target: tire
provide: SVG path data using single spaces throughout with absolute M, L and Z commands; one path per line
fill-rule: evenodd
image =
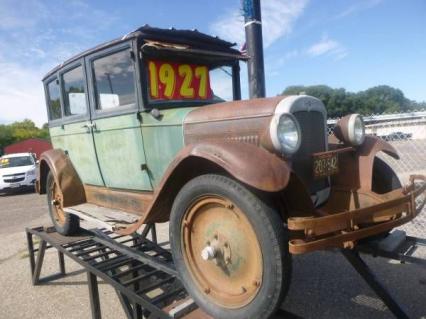
M 63 211 L 62 200 L 62 194 L 59 187 L 56 183 L 52 173 L 50 171 L 47 176 L 46 188 L 47 196 L 47 201 L 49 212 L 50 217 L 55 228 L 57 232 L 65 236 L 74 234 L 78 232 L 79 228 L 79 219 L 76 215 L 69 214 Z
M 170 243 L 175 264 L 184 286 L 199 306 L 212 316 L 219 319 L 268 318 L 277 310 L 288 291 L 291 275 L 291 257 L 288 251 L 288 233 L 278 213 L 241 184 L 230 178 L 219 175 L 202 175 L 191 180 L 180 190 L 173 204 L 170 221 Z M 201 251 L 205 252 L 207 246 L 212 247 L 217 251 L 214 259 L 206 260 L 201 257 Z M 204 258 L 213 256 L 204 252 Z

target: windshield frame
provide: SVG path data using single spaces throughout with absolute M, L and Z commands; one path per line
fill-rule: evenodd
M 0 158 L 0 169 L 9 168 L 13 168 L 29 166 L 35 165 L 35 161 L 33 156 L 29 155 L 24 155 L 20 156 L 16 156 L 10 157 Z M 7 159 L 10 161 L 8 162 L 13 162 L 11 161 L 15 159 L 19 159 L 21 158 L 29 158 L 31 162 L 30 164 L 21 165 L 11 166 L 3 167 L 1 163 L 2 160 Z
M 232 74 L 232 101 L 241 100 L 240 72 L 239 59 L 229 59 L 217 60 L 213 53 L 210 60 L 208 56 L 195 58 L 194 55 L 182 53 L 174 55 L 160 50 L 156 54 L 144 52 L 140 49 L 139 50 L 139 57 L 141 57 L 139 67 L 143 108 L 144 109 L 149 111 L 156 108 L 160 109 L 167 109 L 185 107 L 193 107 L 221 103 L 221 101 L 215 100 L 183 100 L 179 101 L 173 100 L 166 100 L 152 101 L 149 97 L 148 71 L 146 65 L 146 61 L 153 59 L 168 61 L 178 63 L 202 64 L 209 67 L 209 70 L 221 67 L 230 67 Z M 142 46 L 138 45 L 139 48 Z

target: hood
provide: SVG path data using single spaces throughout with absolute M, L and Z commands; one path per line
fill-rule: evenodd
M 25 173 L 31 170 L 35 170 L 35 166 L 33 165 L 26 165 L 28 166 L 10 167 L 4 168 L 0 168 L 0 174 L 1 176 L 8 175 L 16 174 Z
M 202 107 L 191 111 L 186 117 L 184 123 L 184 136 L 186 145 L 197 143 L 203 140 L 224 139 L 235 140 L 260 145 L 267 134 L 270 122 L 277 106 L 285 97 L 279 96 L 277 97 L 256 99 L 240 101 L 225 102 Z

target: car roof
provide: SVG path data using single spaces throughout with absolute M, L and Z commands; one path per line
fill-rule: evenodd
M 216 36 L 211 36 L 200 32 L 196 29 L 191 30 L 171 28 L 167 29 L 152 27 L 148 25 L 145 25 L 129 33 L 120 38 L 115 39 L 111 41 L 103 43 L 95 47 L 77 54 L 51 70 L 43 77 L 43 81 L 55 73 L 63 67 L 83 57 L 106 48 L 129 40 L 133 38 L 139 38 L 145 41 L 156 41 L 189 46 L 194 49 L 207 50 L 229 54 L 237 56 L 241 56 L 241 52 L 233 48 L 236 44 L 223 40 Z
M 1 158 L 10 158 L 15 157 L 28 156 L 32 156 L 32 153 L 24 152 L 26 153 L 16 153 L 3 155 Z

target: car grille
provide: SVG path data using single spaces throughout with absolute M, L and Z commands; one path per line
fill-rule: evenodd
M 293 113 L 300 125 L 302 136 L 301 145 L 298 151 L 292 156 L 292 165 L 293 169 L 302 180 L 309 188 L 311 194 L 315 194 L 316 192 L 325 188 L 328 186 L 328 182 L 327 178 L 314 180 L 313 175 L 313 163 L 312 154 L 319 152 L 327 151 L 326 150 L 325 119 L 322 113 L 315 111 L 300 111 Z
M 25 173 L 20 173 L 18 174 L 3 175 L 2 177 L 4 182 L 9 183 L 14 183 L 23 181 L 25 178 Z

